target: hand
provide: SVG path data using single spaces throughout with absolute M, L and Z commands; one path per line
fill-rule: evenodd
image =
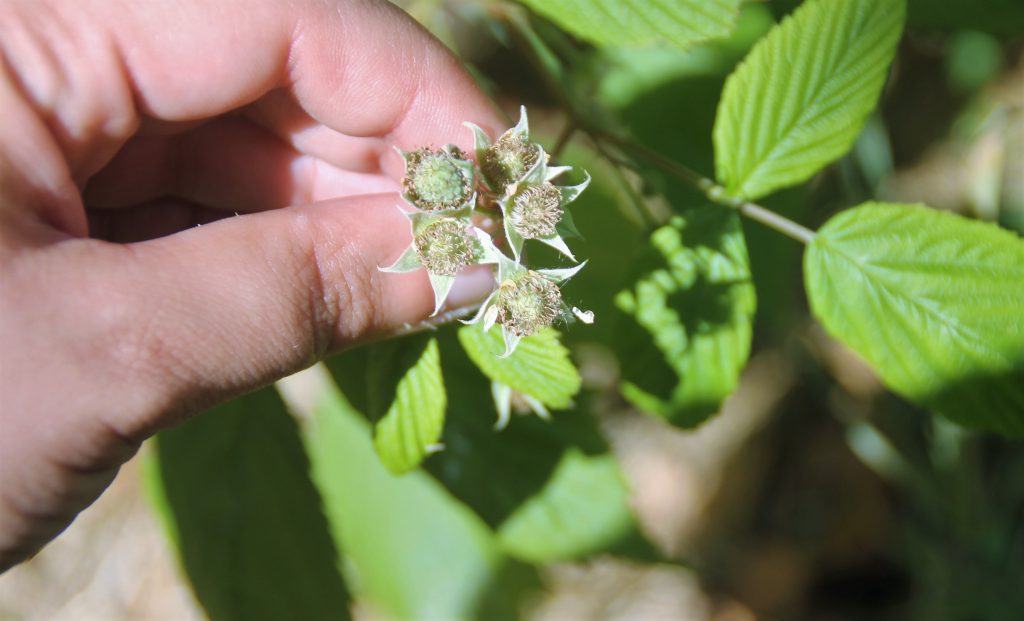
M 24 558 L 62 530 L 102 491 L 144 438 L 215 403 L 306 367 L 333 350 L 422 319 L 432 310 L 432 295 L 425 274 L 378 274 L 377 266 L 391 263 L 408 244 L 408 222 L 395 208 L 403 163 L 392 147 L 472 143 L 461 122 L 471 120 L 493 132 L 502 122 L 451 54 L 400 11 L 383 0 L 147 0 L 0 0 L 0 415 L 0 570 Z M 463 297 L 482 293 L 482 282 L 463 291 Z

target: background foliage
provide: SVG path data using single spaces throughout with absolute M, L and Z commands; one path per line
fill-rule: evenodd
M 1024 76 L 1019 76 L 1024 13 L 1013 0 L 852 0 L 671 2 L 422 0 L 405 7 L 452 48 L 505 108 L 530 107 L 532 129 L 557 160 L 589 170 L 594 183 L 569 209 L 582 237 L 569 243 L 590 264 L 563 291 L 567 303 L 595 310 L 596 324 L 540 332 L 503 360 L 500 335 L 457 324 L 345 352 L 282 388 L 291 416 L 273 387 L 235 401 L 160 436 L 149 467 L 151 493 L 202 606 L 215 619 L 346 618 L 353 606 L 394 618 L 516 618 L 534 616 L 558 566 L 607 559 L 649 568 L 688 567 L 705 598 L 708 619 L 733 605 L 768 618 L 1012 619 L 1024 606 L 1015 578 L 1024 573 L 1024 452 L 1008 436 L 1024 436 L 1024 183 Z M 678 545 L 637 498 L 656 483 L 636 476 L 635 460 L 657 453 L 657 438 L 679 438 L 711 428 L 736 439 L 718 446 L 721 484 L 705 503 L 702 526 Z M 926 167 L 945 157 L 958 180 L 938 193 Z M 492 394 L 510 394 L 517 415 L 503 432 Z M 770 360 L 777 379 L 758 384 L 758 360 Z M 565 261 L 545 248 L 529 248 L 543 265 Z M 755 426 L 743 412 L 767 412 Z M 635 433 L 649 444 L 630 449 Z

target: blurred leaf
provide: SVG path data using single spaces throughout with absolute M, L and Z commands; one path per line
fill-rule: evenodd
M 309 466 L 295 424 L 272 386 L 221 406 L 195 418 L 180 427 L 161 432 L 156 439 L 156 454 L 149 470 L 150 489 L 158 510 L 178 548 L 179 554 L 197 597 L 212 620 L 349 619 L 347 592 L 336 564 L 336 551 L 320 506 L 320 498 L 308 475 Z
M 450 336 L 442 334 L 440 340 L 446 382 L 459 398 L 451 401 L 444 439 L 446 450 L 427 458 L 425 465 L 453 494 L 464 501 L 498 531 L 501 546 L 513 557 L 536 562 L 562 561 L 613 550 L 629 554 L 634 552 L 628 546 L 640 540 L 628 501 L 628 492 L 617 465 L 591 416 L 576 410 L 558 413 L 548 422 L 533 416 L 516 417 L 506 430 L 495 432 L 492 427 L 497 414 L 490 400 L 489 383 Z
M 570 360 L 568 351 L 560 344 L 558 331 L 551 328 L 544 329 L 522 339 L 514 352 L 505 359 L 498 356 L 506 350 L 500 331 L 496 328 L 484 333 L 481 323 L 461 327 L 459 331 L 459 339 L 469 356 L 487 377 L 511 387 L 516 391 L 532 396 L 551 408 L 565 408 L 570 406 L 572 397 L 579 391 L 581 382 L 578 372 Z
M 876 113 L 869 116 L 853 147 L 852 157 L 862 178 L 865 190 L 870 192 L 871 197 L 884 180 L 891 176 L 894 170 L 892 147 L 885 121 L 880 113 Z
M 684 427 L 696 426 L 718 410 L 723 399 L 734 390 L 750 352 L 751 324 L 756 305 L 743 233 L 735 213 L 719 206 L 707 206 L 688 211 L 651 234 L 651 254 L 641 265 L 642 274 L 633 286 L 617 294 L 616 303 L 625 316 L 620 327 L 619 358 L 624 362 L 622 392 L 635 406 Z
M 357 593 L 378 609 L 397 619 L 478 619 L 478 610 L 494 610 L 495 601 L 507 602 L 501 606 L 504 618 L 516 618 L 516 610 L 507 603 L 518 601 L 522 591 L 537 584 L 532 569 L 505 558 L 489 528 L 465 506 L 450 496 L 439 484 L 424 473 L 415 471 L 398 478 L 388 473 L 374 452 L 367 423 L 327 379 L 312 420 L 302 431 L 312 464 L 312 475 L 323 496 L 325 508 L 333 533 L 349 563 L 347 571 Z
M 911 26 L 918 29 L 951 32 L 968 29 L 986 32 L 1003 37 L 1020 40 L 1024 35 L 1024 4 L 1019 0 L 909 0 L 908 21 Z
M 626 107 L 639 97 L 667 83 L 694 76 L 725 75 L 738 63 L 749 50 L 774 24 L 771 12 L 764 6 L 747 4 L 743 6 L 735 30 L 729 38 L 686 50 L 670 47 L 628 48 L 605 47 L 593 50 L 595 69 L 591 77 L 598 85 L 598 95 L 603 102 L 614 108 Z
M 961 31 L 954 36 L 950 43 L 947 59 L 947 70 L 949 82 L 955 91 L 961 93 L 970 93 L 979 89 L 999 76 L 1003 61 L 1003 50 L 998 41 L 992 36 L 983 32 L 973 31 Z
M 611 454 L 588 456 L 574 448 L 566 451 L 550 481 L 539 494 L 526 501 L 498 530 L 499 539 L 505 549 L 520 559 L 540 563 L 574 559 L 592 553 L 606 551 L 635 533 L 635 523 L 629 508 L 629 495 L 616 460 Z
M 754 200 L 782 187 L 800 183 L 849 150 L 869 113 L 874 109 L 901 34 L 905 11 L 905 0 L 808 0 L 759 42 L 725 85 L 714 130 L 717 177 L 731 194 Z
M 893 390 L 961 424 L 1019 436 L 1024 434 L 1024 244 L 1016 234 L 991 225 L 917 205 L 868 203 L 834 216 L 818 233 L 805 254 L 805 279 L 812 310 L 829 332 L 862 355 Z
M 739 0 L 676 0 L 670 3 L 650 2 L 643 0 L 520 0 L 539 14 L 551 20 L 567 31 L 583 39 L 599 45 L 630 47 L 646 46 L 666 42 L 684 49 L 701 41 L 727 36 L 732 29 L 738 12 Z
M 384 410 L 383 416 L 378 419 L 376 412 L 371 412 L 371 418 L 375 420 L 374 445 L 383 463 L 392 473 L 399 474 L 415 468 L 427 454 L 436 449 L 443 429 L 447 399 L 441 371 L 436 339 L 414 336 L 374 345 L 370 355 L 369 385 L 375 396 L 384 390 L 383 399 L 375 399 L 377 411 Z

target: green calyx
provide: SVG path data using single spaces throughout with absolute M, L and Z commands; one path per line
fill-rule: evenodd
M 407 199 L 418 208 L 429 211 L 457 209 L 467 203 L 473 196 L 472 164 L 457 147 L 449 146 L 439 150 L 424 148 L 405 154 L 407 168 L 402 183 Z
M 523 272 L 501 283 L 498 290 L 495 305 L 497 309 L 497 322 L 505 327 L 508 331 L 517 336 L 528 336 L 540 329 L 551 325 L 561 312 L 562 300 L 560 291 L 557 285 L 543 275 L 531 270 Z
M 480 168 L 485 179 L 493 190 L 501 194 L 505 194 L 509 188 L 521 180 L 526 174 L 537 162 L 540 156 L 539 146 L 529 142 L 524 134 L 509 129 L 499 139 L 484 150 L 480 157 Z
M 523 238 L 532 239 L 551 236 L 556 234 L 556 227 L 563 215 L 563 210 L 561 206 L 562 196 L 561 191 L 549 182 L 545 182 L 541 185 L 528 187 L 514 197 L 508 216 L 511 223 Z
M 477 240 L 467 230 L 467 222 L 456 218 L 444 218 L 426 226 L 414 237 L 414 246 L 421 263 L 430 273 L 447 276 L 454 276 L 464 267 L 475 262 L 479 251 Z

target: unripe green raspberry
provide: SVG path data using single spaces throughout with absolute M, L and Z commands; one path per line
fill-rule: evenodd
M 406 155 L 407 171 L 402 183 L 407 197 L 418 208 L 429 211 L 453 209 L 461 207 L 471 198 L 473 191 L 472 180 L 466 169 L 472 170 L 472 165 L 458 148 L 448 146 L 446 150 L 434 150 L 423 148 Z
M 562 196 L 560 190 L 550 183 L 545 181 L 542 185 L 528 187 L 514 197 L 509 215 L 510 222 L 522 237 L 529 239 L 550 236 L 556 234 L 556 226 L 563 216 L 561 205 Z
M 520 133 L 509 130 L 485 150 L 480 157 L 480 168 L 486 180 L 495 191 L 504 194 L 510 186 L 516 183 L 537 163 L 539 156 L 539 150 L 538 145 L 531 143 Z
M 544 327 L 550 326 L 559 315 L 561 308 L 561 295 L 558 286 L 542 275 L 533 271 L 526 271 L 500 284 L 495 303 L 497 310 L 497 323 L 504 325 L 510 332 L 518 336 L 527 336 Z
M 467 225 L 465 221 L 453 218 L 444 218 L 428 225 L 414 237 L 414 245 L 421 262 L 428 271 L 434 274 L 449 276 L 454 276 L 464 267 L 474 262 L 477 254 L 477 241 L 467 230 Z

